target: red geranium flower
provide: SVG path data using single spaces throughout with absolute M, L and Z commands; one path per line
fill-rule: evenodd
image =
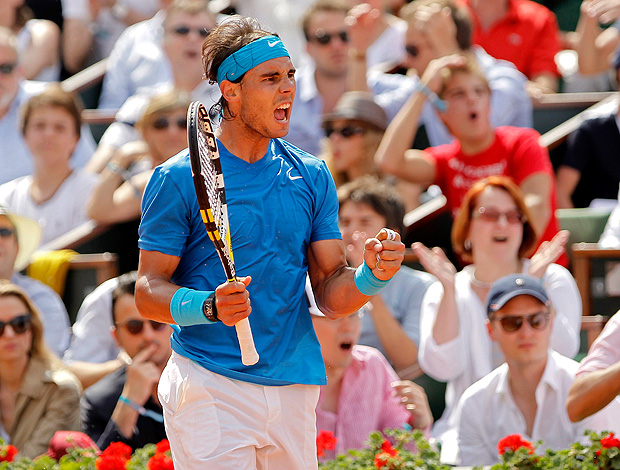
M 3 446 L 0 450 L 0 462 L 12 462 L 18 451 L 16 447 L 12 445 L 5 445 L 7 446 Z
M 103 456 L 119 456 L 124 457 L 127 459 L 131 458 L 132 452 L 131 447 L 121 442 L 112 442 L 102 453 Z
M 505 454 L 504 453 L 509 450 L 515 452 L 519 449 L 522 448 L 528 449 L 530 455 L 534 452 L 534 448 L 530 442 L 523 439 L 520 435 L 516 434 L 512 434 L 505 437 L 498 442 L 497 450 L 500 456 Z
M 163 453 L 167 451 L 170 451 L 170 445 L 168 440 L 167 439 L 163 439 L 163 440 L 156 444 L 156 452 L 159 453 Z
M 324 457 L 324 450 L 331 450 L 335 449 L 337 439 L 331 431 L 319 430 L 316 440 L 317 450 L 317 457 Z
M 384 453 L 388 453 L 391 456 L 396 456 L 398 452 L 396 449 L 394 449 L 390 442 L 388 440 L 384 440 L 381 447 L 381 451 Z
M 174 470 L 174 466 L 171 457 L 164 453 L 157 453 L 152 457 L 150 458 L 147 464 L 147 470 Z
M 608 449 L 613 447 L 617 447 L 620 448 L 620 440 L 614 437 L 614 433 L 611 433 L 606 436 L 600 440 L 601 446 Z
M 128 459 L 126 457 L 119 455 L 102 455 L 96 460 L 95 465 L 97 470 L 125 470 Z
M 381 451 L 375 455 L 374 462 L 375 467 L 379 470 L 385 467 L 388 463 L 388 459 L 389 459 L 398 455 L 398 451 L 394 448 L 388 440 L 384 440 L 381 447 Z

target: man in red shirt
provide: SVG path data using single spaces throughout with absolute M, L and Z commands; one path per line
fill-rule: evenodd
M 559 28 L 554 13 L 544 6 L 530 0 L 461 0 L 469 9 L 474 27 L 472 42 L 482 47 L 490 56 L 512 62 L 530 81 L 530 93 L 551 92 L 557 91 L 559 74 L 553 57 L 561 50 Z
M 455 216 L 466 192 L 475 181 L 491 175 L 502 175 L 510 177 L 522 190 L 533 219 L 532 223 L 540 241 L 550 240 L 560 229 L 554 212 L 557 206 L 554 174 L 547 150 L 538 143 L 539 135 L 535 130 L 508 126 L 493 128 L 489 122 L 490 92 L 487 81 L 475 65 L 462 56 L 452 55 L 433 60 L 426 69 L 415 91 L 388 127 L 376 155 L 377 164 L 382 172 L 398 175 L 401 179 L 425 185 L 438 184 L 447 198 L 449 206 Z M 456 139 L 449 144 L 423 150 L 409 149 L 407 143 L 412 142 L 416 132 L 422 107 L 427 98 L 436 94 L 444 101 L 445 110 L 439 114 L 443 122 Z M 561 263 L 566 264 L 566 258 L 562 258 Z

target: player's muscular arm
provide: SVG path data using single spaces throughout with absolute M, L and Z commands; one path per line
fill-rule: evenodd
M 168 255 L 154 251 L 141 250 L 138 271 L 135 293 L 136 306 L 144 318 L 167 323 L 174 323 L 170 311 L 170 303 L 173 295 L 180 288 L 170 282 L 171 277 L 180 261 L 179 257 Z
M 334 318 L 345 316 L 356 311 L 369 301 L 371 297 L 361 293 L 354 281 L 355 270 L 347 266 L 344 243 L 340 240 L 322 240 L 311 244 L 308 257 L 309 269 L 309 275 L 319 308 L 329 317 Z M 387 240 L 387 231 L 383 228 L 375 238 L 370 238 L 365 242 L 364 261 L 376 278 L 382 280 L 389 280 L 399 269 L 404 257 L 404 246 L 400 240 L 400 236 L 395 233 L 395 240 Z M 379 254 L 380 263 L 377 263 L 377 254 Z

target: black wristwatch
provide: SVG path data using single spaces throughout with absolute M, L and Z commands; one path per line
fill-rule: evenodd
M 212 293 L 203 303 L 203 313 L 208 320 L 212 322 L 216 322 L 220 321 L 217 315 L 217 310 L 215 302 L 215 293 Z

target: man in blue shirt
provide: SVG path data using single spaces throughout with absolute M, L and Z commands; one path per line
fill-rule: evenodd
M 365 243 L 365 262 L 356 271 L 348 267 L 338 227 L 338 207 L 334 184 L 324 162 L 279 139 L 286 135 L 296 88 L 293 67 L 288 53 L 279 38 L 259 28 L 252 19 L 237 17 L 223 23 L 206 40 L 202 50 L 206 78 L 219 84 L 222 97 L 217 106 L 223 117 L 217 138 L 226 182 L 228 208 L 238 281 L 228 283 L 218 257 L 204 229 L 193 187 L 188 152 L 184 151 L 157 168 L 144 194 L 139 246 L 141 251 L 135 301 L 143 317 L 173 324 L 172 355 L 158 387 L 176 469 L 272 468 L 305 469 L 317 468 L 314 413 L 320 385 L 325 383 L 325 371 L 304 294 L 304 279 L 308 272 L 320 307 L 329 317 L 338 318 L 355 312 L 399 270 L 405 248 L 398 235 L 386 228 Z M 243 366 L 233 325 L 249 317 L 260 359 L 256 365 Z

